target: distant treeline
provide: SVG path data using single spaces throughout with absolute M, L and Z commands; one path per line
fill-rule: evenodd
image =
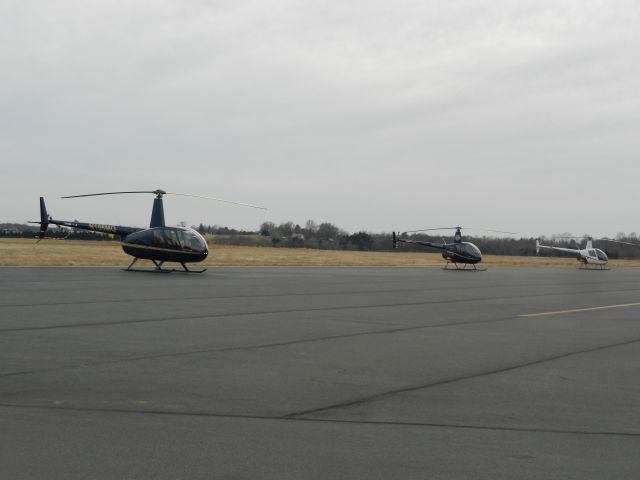
M 281 223 L 263 222 L 256 231 L 238 230 L 222 226 L 201 224 L 192 227 L 204 235 L 209 243 L 246 246 L 261 246 L 342 250 L 377 251 L 392 251 L 392 233 L 374 233 L 362 231 L 351 234 L 329 222 L 317 223 L 309 219 L 303 226 L 292 222 Z M 463 240 L 472 242 L 478 246 L 484 254 L 494 255 L 535 256 L 535 238 L 521 238 L 477 236 L 466 235 L 463 230 Z M 595 246 L 605 251 L 611 259 L 627 259 L 640 258 L 640 246 L 627 245 L 600 240 L 594 242 Z M 87 240 L 110 240 L 114 237 L 100 233 L 52 228 L 47 233 L 47 237 Z M 37 236 L 38 226 L 5 223 L 0 225 L 0 237 L 19 238 L 33 238 Z M 587 236 L 581 239 L 567 239 L 569 232 L 546 237 L 539 237 L 542 244 L 575 249 L 584 248 Z M 439 243 L 452 241 L 453 232 L 443 231 L 444 236 L 426 235 L 421 233 L 406 235 L 405 238 Z M 635 233 L 626 234 L 621 232 L 616 235 L 616 240 L 640 244 L 638 237 Z M 399 247 L 405 251 L 439 251 L 426 247 L 404 244 Z M 566 257 L 566 253 L 544 250 L 540 255 Z
M 47 238 L 85 240 L 113 240 L 113 236 L 101 233 L 79 230 L 75 230 L 54 228 L 50 228 L 47 232 Z M 0 238 L 36 238 L 39 230 L 39 226 L 34 226 L 22 224 L 8 223 L 0 223 Z
M 209 242 L 240 245 L 269 245 L 277 247 L 372 251 L 392 251 L 392 233 L 374 233 L 362 231 L 351 234 L 329 222 L 319 223 L 309 220 L 303 226 L 292 222 L 286 222 L 278 225 L 272 222 L 263 222 L 257 232 L 237 232 L 223 231 L 217 226 L 209 227 L 211 234 Z M 484 254 L 495 255 L 530 256 L 536 255 L 536 237 L 522 238 L 479 236 L 466 235 L 463 230 L 463 240 L 475 243 Z M 621 232 L 616 235 L 617 240 L 639 244 L 639 246 L 628 245 L 596 240 L 595 245 L 606 252 L 611 259 L 627 259 L 640 258 L 640 241 L 635 233 L 627 234 Z M 588 236 L 584 235 L 583 239 L 567 239 L 571 234 L 563 233 L 549 237 L 539 236 L 541 243 L 560 247 L 576 249 L 584 248 Z M 453 241 L 453 232 L 443 231 L 444 237 L 419 233 L 405 236 L 410 239 L 440 243 Z M 400 247 L 406 251 L 439 251 L 426 247 L 405 244 Z M 540 255 L 566 257 L 566 253 L 544 250 Z M 207 234 L 200 226 L 199 230 Z

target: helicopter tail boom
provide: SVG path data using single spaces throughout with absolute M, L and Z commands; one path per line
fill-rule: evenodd
M 40 221 L 29 221 L 29 223 L 39 224 L 40 228 L 38 235 L 39 240 L 45 238 L 49 225 L 55 225 L 59 227 L 64 227 L 110 234 L 124 238 L 129 234 L 140 230 L 139 228 L 113 225 L 97 224 L 53 219 L 47 212 L 44 197 L 40 197 Z
M 412 240 L 405 238 L 399 238 L 400 233 L 392 232 L 392 240 L 394 249 L 398 248 L 398 243 L 411 244 L 420 245 L 439 249 L 443 250 L 446 249 L 445 243 L 441 244 L 431 242 Z M 407 232 L 403 232 L 402 235 L 406 235 Z

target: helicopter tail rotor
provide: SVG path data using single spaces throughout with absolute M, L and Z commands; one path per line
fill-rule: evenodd
M 539 239 L 536 239 L 536 255 L 540 254 L 539 253 L 540 248 L 540 244 Z
M 395 231 L 393 231 L 392 234 L 392 241 L 393 249 L 396 249 L 397 247 L 397 236 Z

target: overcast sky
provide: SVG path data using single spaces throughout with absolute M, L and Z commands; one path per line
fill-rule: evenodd
M 270 207 L 267 212 L 185 197 L 165 197 L 166 223 L 213 224 L 254 229 L 263 221 L 330 221 L 347 230 L 392 231 L 455 224 L 515 231 L 525 236 L 563 232 L 615 235 L 618 231 L 640 231 L 639 181 L 640 107 L 640 4 L 636 1 L 493 0 L 303 1 L 286 0 L 172 1 L 42 1 L 0 0 L 0 220 L 21 222 L 38 217 L 38 196 L 45 196 L 53 218 L 142 226 L 149 223 L 152 195 L 63 200 L 59 196 L 106 191 L 156 188 L 232 199 Z

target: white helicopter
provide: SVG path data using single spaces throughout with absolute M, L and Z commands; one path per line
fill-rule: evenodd
M 593 265 L 593 268 L 604 270 L 608 262 L 608 257 L 604 251 L 598 248 L 593 247 L 594 238 L 588 237 L 585 248 L 581 249 L 575 249 L 549 246 L 540 244 L 539 239 L 536 239 L 536 254 L 539 254 L 539 250 L 542 248 L 569 253 L 575 255 L 577 259 L 581 264 L 580 268 L 592 268 L 589 266 Z M 595 239 L 600 240 L 617 243 L 632 245 L 637 245 L 633 243 L 620 241 L 606 238 Z M 580 239 L 584 237 L 561 237 L 564 238 Z

